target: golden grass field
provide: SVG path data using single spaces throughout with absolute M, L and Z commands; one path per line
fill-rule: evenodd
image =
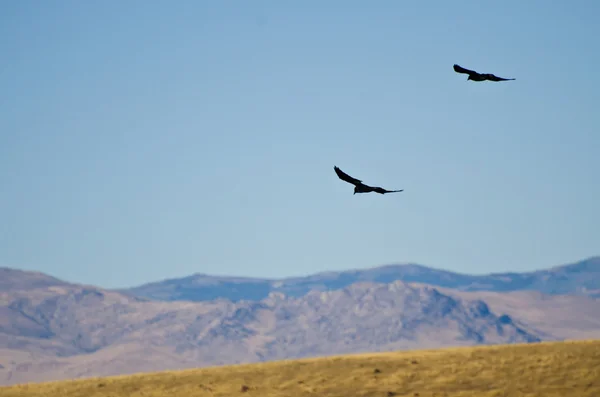
M 440 396 L 483 397 L 502 396 L 577 397 L 581 396 L 600 397 L 600 340 L 483 347 L 355 355 L 208 368 L 105 378 L 97 378 L 13 386 L 0 388 L 0 397 L 28 396 L 51 397 L 95 397 L 102 396 L 123 397 L 143 396 L 148 397 L 179 396 L 183 397 L 206 396 L 258 396 L 263 397 L 286 396 L 332 396 L 340 397 L 363 396 L 402 396 L 421 397 Z

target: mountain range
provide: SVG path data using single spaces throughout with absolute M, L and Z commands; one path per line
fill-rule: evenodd
M 530 273 L 516 273 L 481 276 L 462 275 L 416 265 L 397 265 L 276 280 L 270 280 L 199 275 L 153 283 L 125 290 L 112 290 L 66 282 L 42 273 L 0 268 L 0 384 L 5 384 L 120 374 L 346 353 L 500 343 L 532 343 L 548 340 L 600 338 L 600 256 L 572 264 Z
M 287 278 L 277 280 L 254 278 L 230 277 L 219 277 L 202 274 L 194 274 L 187 277 L 156 282 L 119 291 L 134 296 L 156 300 L 173 301 L 177 300 L 206 301 L 221 298 L 233 301 L 265 299 L 271 292 L 281 292 L 289 296 L 300 297 L 313 290 L 328 291 L 344 288 L 358 282 L 390 283 L 399 280 L 406 282 L 415 282 L 466 291 L 493 291 L 500 292 L 523 291 L 536 291 L 550 295 L 569 294 L 581 296 L 600 297 L 600 257 L 592 257 L 576 263 L 553 267 L 549 269 L 523 273 L 503 273 L 484 275 L 469 275 L 436 269 L 416 264 L 388 265 L 365 269 L 321 273 L 304 277 Z

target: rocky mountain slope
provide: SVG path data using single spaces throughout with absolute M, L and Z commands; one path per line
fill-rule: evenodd
M 363 281 L 330 291 L 312 290 L 302 296 L 290 296 L 280 292 L 271 292 L 263 299 L 233 301 L 222 299 L 201 302 L 179 301 L 153 301 L 95 287 L 67 283 L 42 274 L 2 269 L 3 280 L 11 280 L 0 284 L 0 384 L 117 374 L 346 353 L 452 346 L 600 337 L 600 306 L 598 300 L 587 296 L 548 295 L 529 291 L 502 293 L 486 291 L 465 291 L 397 280 L 389 283 Z
M 119 291 L 135 296 L 156 300 L 172 301 L 177 300 L 204 301 L 222 298 L 234 301 L 245 300 L 260 300 L 265 298 L 272 292 L 282 292 L 289 296 L 300 297 L 313 290 L 328 291 L 343 288 L 358 282 L 370 282 L 389 283 L 399 280 L 407 282 L 414 282 L 467 291 L 491 291 L 500 292 L 523 291 L 536 291 L 552 295 L 567 294 L 596 297 L 600 297 L 600 257 L 593 257 L 575 263 L 532 272 L 520 273 L 506 273 L 483 275 L 466 275 L 413 264 L 383 266 L 360 270 L 321 273 L 305 277 L 291 278 L 276 280 L 234 277 L 222 277 L 199 274 L 177 279 L 170 279 Z

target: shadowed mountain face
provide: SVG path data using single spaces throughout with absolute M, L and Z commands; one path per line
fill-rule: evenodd
M 272 292 L 282 292 L 289 296 L 301 297 L 312 290 L 329 291 L 346 287 L 354 283 L 366 281 L 370 282 L 389 283 L 399 280 L 407 282 L 414 282 L 467 291 L 493 291 L 498 292 L 521 291 L 536 291 L 548 294 L 570 294 L 595 297 L 600 297 L 600 257 L 594 257 L 573 264 L 527 273 L 509 273 L 482 275 L 465 275 L 413 264 L 403 265 L 390 265 L 361 270 L 322 273 L 304 277 L 274 280 L 232 277 L 220 277 L 198 274 L 178 279 L 172 279 L 144 285 L 120 291 L 139 297 L 157 300 L 172 301 L 176 300 L 203 301 L 222 298 L 234 301 L 245 300 L 257 301 L 265 298 Z

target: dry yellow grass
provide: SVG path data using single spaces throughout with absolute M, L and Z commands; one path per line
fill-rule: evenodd
M 600 340 L 451 349 L 356 355 L 232 366 L 104 378 L 22 385 L 0 388 L 1 397 L 79 397 L 110 396 L 114 397 L 213 396 L 258 396 L 263 397 L 286 396 L 334 396 L 339 397 L 362 396 L 396 396 L 427 397 L 434 396 L 489 397 L 520 396 L 559 397 L 600 396 Z

